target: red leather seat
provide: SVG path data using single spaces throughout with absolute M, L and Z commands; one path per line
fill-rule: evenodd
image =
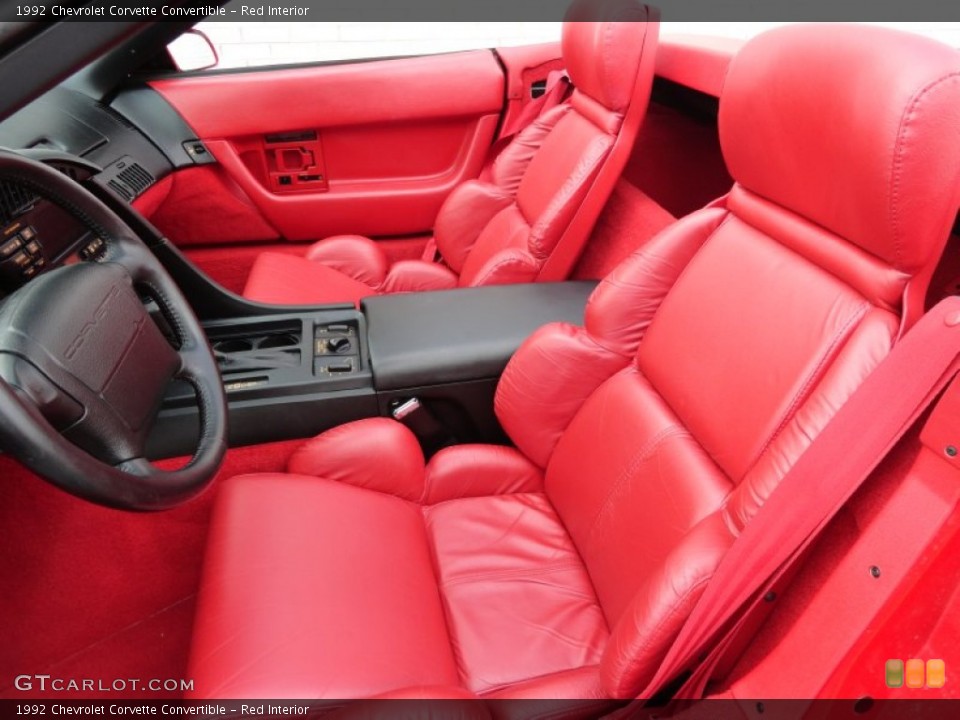
M 514 356 L 499 383 L 495 410 L 516 447 L 460 446 L 443 450 L 425 464 L 416 440 L 405 427 L 382 417 L 341 426 L 305 444 L 290 462 L 288 474 L 242 476 L 224 483 L 217 501 L 200 597 L 190 671 L 197 697 L 632 697 L 643 689 L 729 546 L 836 411 L 919 314 L 926 281 L 945 241 L 960 197 L 960 54 L 946 46 L 886 29 L 796 26 L 773 31 L 750 42 L 732 63 L 721 104 L 720 139 L 736 184 L 728 196 L 668 228 L 603 281 L 589 301 L 584 328 L 555 323 L 537 331 Z
M 313 245 L 304 256 L 265 252 L 254 262 L 243 295 L 262 302 L 286 304 L 315 304 L 350 302 L 375 294 L 565 279 L 573 267 L 602 208 L 625 165 L 647 108 L 653 74 L 658 24 L 650 9 L 633 0 L 580 0 L 572 6 L 563 28 L 562 55 L 575 88 L 570 100 L 548 111 L 520 133 L 494 161 L 489 180 L 471 180 L 457 187 L 444 202 L 435 223 L 434 238 L 443 262 L 404 260 L 391 264 L 375 241 L 356 235 L 330 237 Z

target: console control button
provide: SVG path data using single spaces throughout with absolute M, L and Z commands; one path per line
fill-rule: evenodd
M 353 330 L 351 326 L 347 324 L 331 324 L 329 325 L 320 327 L 319 331 L 323 333 L 338 334 L 345 334 L 349 335 L 353 333 Z
M 342 353 L 348 351 L 351 347 L 351 340 L 347 337 L 340 336 L 338 337 L 334 337 L 327 340 L 327 346 L 329 350 L 334 353 Z
M 346 357 L 340 358 L 326 357 L 324 358 L 318 358 L 315 362 L 315 372 L 319 375 L 333 376 L 334 375 L 346 375 L 354 373 L 359 369 L 356 357 Z
M 36 230 L 32 227 L 29 226 L 20 231 L 20 236 L 24 241 L 28 241 L 33 240 L 36 236 Z
M 20 268 L 24 268 L 31 264 L 33 258 L 28 254 L 22 250 L 13 256 L 13 262 L 16 266 Z
M 102 238 L 97 237 L 92 240 L 79 251 L 79 256 L 84 260 L 89 260 L 97 258 L 102 252 L 105 246 L 105 244 Z
M 19 236 L 16 236 L 0 245 L 0 258 L 7 258 L 14 254 L 18 250 L 22 247 L 22 242 Z

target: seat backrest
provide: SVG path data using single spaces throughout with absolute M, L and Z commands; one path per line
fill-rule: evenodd
M 571 6 L 563 27 L 562 52 L 568 74 L 575 88 L 569 100 L 545 113 L 517 135 L 493 163 L 490 182 L 468 181 L 454 190 L 441 208 L 434 230 L 438 250 L 449 267 L 459 274 L 461 287 L 566 278 L 575 263 L 600 212 L 624 166 L 647 107 L 652 82 L 658 25 L 655 11 L 633 0 L 578 0 Z
M 604 280 L 589 301 L 584 329 L 555 324 L 542 329 L 513 357 L 497 390 L 497 416 L 518 447 L 546 470 L 546 491 L 583 558 L 612 633 L 600 670 L 605 691 L 622 698 L 637 694 L 649 679 L 726 551 L 812 441 L 922 310 L 918 303 L 948 235 L 960 198 L 960 53 L 941 44 L 894 31 L 870 27 L 796 26 L 771 31 L 749 42 L 731 64 L 720 108 L 721 144 L 736 185 L 727 197 L 669 227 Z

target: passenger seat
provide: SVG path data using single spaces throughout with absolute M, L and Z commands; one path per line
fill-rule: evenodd
M 314 244 L 304 257 L 274 252 L 263 252 L 254 263 L 243 294 L 251 300 L 282 304 L 322 304 L 357 301 L 369 295 L 565 279 L 573 268 L 593 226 L 627 160 L 646 111 L 652 83 L 658 26 L 656 11 L 631 0 L 578 0 L 570 9 L 563 29 L 562 54 L 575 89 L 570 100 L 548 111 L 521 132 L 495 160 L 491 181 L 470 180 L 457 187 L 443 203 L 435 224 L 435 240 L 441 261 L 405 260 L 391 263 L 376 242 L 359 235 L 334 236 Z

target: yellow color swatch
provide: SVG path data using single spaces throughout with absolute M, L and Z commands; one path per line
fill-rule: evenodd
M 926 686 L 929 688 L 942 688 L 945 683 L 945 662 L 941 659 L 932 659 L 927 661 L 926 666 Z

